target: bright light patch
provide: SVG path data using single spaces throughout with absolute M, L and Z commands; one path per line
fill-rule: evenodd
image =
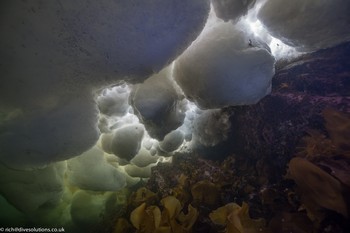
M 251 29 L 254 34 L 254 35 L 259 37 L 259 34 L 260 36 L 262 32 L 265 32 L 266 34 L 266 31 L 263 26 L 261 22 L 258 20 L 255 21 L 248 21 L 248 25 L 250 26 L 250 31 Z
M 289 46 L 285 44 L 280 40 L 271 36 L 271 41 L 269 45 L 271 52 L 276 59 L 276 60 L 285 59 L 289 59 L 294 58 L 301 55 L 303 53 L 296 51 L 297 50 L 293 47 Z
M 243 30 L 251 33 L 256 37 L 267 44 L 271 48 L 271 53 L 275 58 L 277 60 L 294 58 L 302 54 L 302 53 L 296 51 L 296 49 L 284 43 L 278 39 L 272 36 L 270 32 L 266 28 L 257 17 L 259 11 L 266 1 L 264 0 L 259 0 L 252 9 L 249 10 L 247 15 L 241 18 L 241 19 L 238 23 Z
M 268 44 L 271 50 L 272 55 L 277 59 L 275 60 L 286 59 L 290 59 L 298 56 L 302 54 L 302 53 L 296 51 L 296 49 L 284 43 L 280 40 L 272 36 L 259 20 L 251 21 L 250 22 L 249 17 L 248 17 L 242 20 L 244 25 L 246 25 L 249 27 L 248 30 L 251 30 L 254 35 Z

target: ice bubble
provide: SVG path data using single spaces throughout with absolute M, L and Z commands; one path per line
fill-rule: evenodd
M 174 130 L 166 135 L 164 138 L 164 140 L 159 143 L 159 147 L 162 151 L 167 152 L 172 152 L 178 149 L 182 144 L 184 140 L 185 135 L 184 134 L 181 130 Z
M 66 169 L 66 162 L 59 162 L 40 169 L 35 169 L 30 171 L 18 170 L 12 170 L 0 164 L 0 194 L 6 198 L 9 203 L 25 214 L 31 214 L 38 210 L 41 206 L 50 205 L 54 206 L 54 205 L 58 204 L 61 199 L 63 192 L 64 173 Z
M 81 155 L 71 159 L 67 161 L 67 175 L 68 179 L 71 184 L 80 188 L 81 189 L 96 191 L 115 191 L 125 187 L 126 183 L 126 179 L 124 174 L 116 168 L 111 165 L 107 162 L 103 152 L 96 147 L 93 148 L 85 152 Z
M 61 161 L 78 155 L 90 148 L 95 144 L 99 136 L 99 131 L 97 127 L 98 111 L 92 99 L 88 98 L 78 98 L 76 99 L 64 100 L 53 107 L 24 112 L 8 121 L 4 124 L 0 124 L 0 161 L 8 166 L 17 168 L 38 167 L 57 161 Z
M 231 20 L 236 21 L 242 16 L 247 14 L 248 10 L 253 7 L 256 1 L 257 0 L 211 0 L 214 9 L 217 17 L 224 20 L 225 21 Z
M 188 99 L 195 102 L 200 108 L 207 109 L 223 108 L 229 106 L 254 104 L 271 92 L 271 80 L 274 74 L 274 66 L 275 60 L 269 51 L 268 46 L 252 35 L 254 34 L 248 34 L 229 23 L 218 23 L 205 30 L 200 36 L 180 57 L 176 62 L 174 72 L 174 76 L 176 81 L 182 89 Z
M 131 103 L 141 122 L 144 124 L 147 131 L 150 136 L 159 140 L 162 140 L 166 134 L 180 126 L 183 122 L 185 116 L 181 97 L 174 86 L 173 82 L 170 78 L 170 69 L 167 68 L 149 78 L 143 83 L 135 86 L 133 91 Z
M 291 1 L 269 0 L 261 7 L 258 17 L 268 30 L 272 36 L 291 46 L 296 47 L 299 51 L 303 51 L 307 52 L 329 47 L 350 40 L 350 13 L 350 1 L 344 0 L 321 1 L 317 0 L 295 0 Z
M 139 124 L 135 124 L 131 125 L 127 125 L 123 127 L 116 130 L 114 134 L 111 142 L 111 146 L 110 148 L 113 153 L 114 154 L 120 158 L 125 159 L 129 161 L 138 153 L 141 147 L 141 143 L 144 135 L 144 129 L 143 125 Z
M 130 162 L 130 163 L 135 165 L 139 167 L 145 167 L 153 163 L 156 163 L 158 160 L 158 156 L 153 156 L 150 152 L 150 151 L 142 147 L 138 153 Z

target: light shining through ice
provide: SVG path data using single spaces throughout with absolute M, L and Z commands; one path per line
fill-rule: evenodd
M 267 30 L 263 25 L 260 20 L 256 19 L 252 21 L 249 18 L 249 16 L 242 20 L 244 24 L 248 25 L 250 31 L 251 30 L 255 36 L 261 39 L 266 42 L 269 46 L 272 54 L 275 58 L 276 60 L 285 59 L 291 59 L 299 56 L 303 53 L 297 51 L 295 48 L 284 43 L 280 40 L 270 35 L 270 34 Z

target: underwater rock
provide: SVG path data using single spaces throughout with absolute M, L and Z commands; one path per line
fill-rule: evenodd
M 230 129 L 229 114 L 221 109 L 215 109 L 211 110 L 203 110 L 194 121 L 193 134 L 193 140 L 202 145 L 212 147 L 226 140 L 228 136 Z
M 322 228 L 305 213 L 304 198 L 295 190 L 297 186 L 290 180 L 285 180 L 283 176 L 289 161 L 295 156 L 299 149 L 304 150 L 298 156 L 302 157 L 306 155 L 316 161 L 308 162 L 319 171 L 323 172 L 330 179 L 343 187 L 349 183 L 348 174 L 349 162 L 343 157 L 339 158 L 339 152 L 334 148 L 331 131 L 328 132 L 324 111 L 328 108 L 333 108 L 346 114 L 350 112 L 350 83 L 348 79 L 350 72 L 350 42 L 330 49 L 320 51 L 302 56 L 293 61 L 279 61 L 272 87 L 272 93 L 255 105 L 230 107 L 223 110 L 230 115 L 231 130 L 227 138 L 231 149 L 231 155 L 221 162 L 204 159 L 200 151 L 195 154 L 187 154 L 175 153 L 172 164 L 160 164 L 152 168 L 152 175 L 148 181 L 146 187 L 164 197 L 172 194 L 180 200 L 181 204 L 193 202 L 194 198 L 191 189 L 199 182 L 207 181 L 217 185 L 220 196 L 214 206 L 218 207 L 230 203 L 238 203 L 247 202 L 250 208 L 249 214 L 253 218 L 264 218 L 268 224 L 268 229 L 297 229 L 301 232 L 308 232 L 310 221 L 314 224 L 312 228 Z M 214 208 L 199 200 L 199 217 L 193 229 L 197 232 L 216 232 L 225 228 L 217 229 L 207 216 Z M 325 207 L 323 203 L 323 208 L 328 208 L 324 216 L 318 216 L 323 228 L 327 228 L 327 221 L 332 221 L 346 213 L 344 208 L 338 207 Z M 285 220 L 299 222 L 281 222 L 281 213 L 288 213 Z M 335 222 L 331 227 L 342 227 L 342 222 Z M 341 132 L 336 124 L 332 129 Z M 217 152 L 214 159 L 219 159 L 221 155 Z M 333 213 L 336 217 L 332 217 L 329 212 Z M 304 145 L 298 146 L 304 141 Z
M 300 233 L 305 233 L 312 232 L 312 223 L 307 217 L 305 213 L 292 213 L 284 212 L 282 213 L 281 213 L 277 216 L 273 218 L 269 224 L 269 228 L 272 232 L 287 233 L 293 232 Z
M 350 84 L 349 80 L 350 70 L 350 43 L 346 43 L 335 47 L 319 51 L 311 54 L 304 55 L 293 61 L 287 61 L 276 64 L 276 73 L 272 82 L 272 93 L 263 99 L 256 105 L 237 107 L 232 107 L 229 109 L 235 113 L 231 115 L 232 132 L 229 138 L 233 153 L 254 158 L 260 158 L 266 155 L 268 169 L 270 173 L 269 178 L 271 182 L 281 176 L 276 174 L 283 174 L 287 163 L 294 154 L 296 146 L 309 129 L 317 129 L 325 132 L 324 121 L 322 113 L 325 108 L 330 107 L 346 113 L 350 113 Z

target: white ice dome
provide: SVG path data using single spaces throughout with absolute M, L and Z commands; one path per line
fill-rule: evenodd
M 175 64 L 174 77 L 177 82 L 184 92 L 187 98 L 193 101 L 200 107 L 204 109 L 211 109 L 220 108 L 237 105 L 247 105 L 256 103 L 271 91 L 271 80 L 274 74 L 274 66 L 275 60 L 269 51 L 267 45 L 261 42 L 251 34 L 246 33 L 230 23 L 220 23 L 220 22 L 206 29 L 200 36 L 177 60 Z

